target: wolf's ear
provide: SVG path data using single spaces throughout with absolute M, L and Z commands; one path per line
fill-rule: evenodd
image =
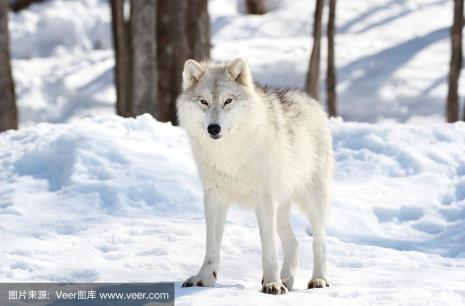
M 251 74 L 246 60 L 245 59 L 240 57 L 231 62 L 227 67 L 227 69 L 229 73 L 235 81 L 243 85 L 248 86 L 252 86 L 253 84 Z
M 191 59 L 189 59 L 185 62 L 184 66 L 183 75 L 183 85 L 182 83 L 183 89 L 191 88 L 189 87 L 193 86 L 196 82 L 198 82 L 204 73 L 205 72 L 205 68 L 200 65 L 201 64 L 196 61 Z

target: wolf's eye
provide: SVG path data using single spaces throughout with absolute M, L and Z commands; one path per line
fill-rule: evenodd
M 230 99 L 229 97 L 226 101 L 225 99 L 224 105 L 230 104 L 232 101 L 231 97 Z
M 208 106 L 208 102 L 206 100 L 202 99 L 201 101 L 200 99 L 200 103 L 204 105 Z

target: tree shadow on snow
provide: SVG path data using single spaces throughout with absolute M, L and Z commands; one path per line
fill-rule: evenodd
M 340 82 L 349 82 L 345 89 L 339 93 L 339 100 L 345 103 L 340 103 L 340 107 L 342 116 L 350 120 L 354 119 L 358 120 L 371 122 L 376 121 L 377 117 L 373 118 L 373 113 L 383 115 L 383 117 L 394 117 L 402 122 L 411 117 L 412 113 L 420 115 L 434 115 L 438 113 L 435 104 L 437 104 L 437 99 L 428 95 L 429 91 L 423 91 L 423 95 L 412 97 L 400 97 L 397 95 L 393 98 L 397 103 L 388 102 L 380 93 L 384 85 L 390 82 L 393 86 L 402 86 L 402 84 L 396 85 L 392 79 L 393 74 L 411 60 L 415 55 L 429 46 L 449 37 L 449 28 L 445 27 L 433 31 L 427 34 L 413 38 L 374 54 L 362 57 L 346 65 L 339 69 Z M 368 106 L 373 110 L 369 112 L 360 112 Z M 433 84 L 434 88 L 439 84 Z M 403 107 L 399 109 L 399 104 Z
M 406 4 L 406 1 L 392 0 L 382 4 L 369 9 L 363 13 L 359 14 L 354 18 L 348 21 L 342 25 L 337 27 L 337 33 L 346 33 L 350 31 L 353 27 L 362 22 L 368 19 L 373 16 L 379 12 L 390 9 L 401 4 Z M 363 28 L 356 31 L 353 33 L 359 34 L 365 32 L 393 21 L 400 18 L 404 17 L 419 10 L 417 9 L 413 9 L 407 6 L 404 6 L 402 11 L 391 16 L 389 16 L 378 21 L 369 24 Z M 421 9 L 444 4 L 448 2 L 448 0 L 436 0 L 422 5 L 418 8 Z

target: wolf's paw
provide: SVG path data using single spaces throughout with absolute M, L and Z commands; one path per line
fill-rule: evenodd
M 281 281 L 284 286 L 289 290 L 287 291 L 291 291 L 293 287 L 294 281 L 294 277 L 292 276 L 288 276 L 290 277 L 283 278 Z
M 216 274 L 214 271 L 211 276 L 201 275 L 199 275 L 193 276 L 187 279 L 182 285 L 182 287 L 195 287 L 193 286 L 202 287 L 213 287 L 216 281 Z
M 262 285 L 262 292 L 264 293 L 276 295 L 282 294 L 286 294 L 288 291 L 288 289 L 280 282 L 269 282 L 271 283 L 263 284 Z
M 318 288 L 322 288 L 329 287 L 330 285 L 325 279 L 321 278 L 313 278 L 308 284 L 307 288 L 309 289 Z

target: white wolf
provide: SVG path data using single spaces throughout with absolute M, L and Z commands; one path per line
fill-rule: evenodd
M 188 132 L 195 161 L 198 167 L 204 190 L 204 204 L 206 223 L 206 251 L 204 261 L 197 275 L 189 278 L 183 283 L 183 287 L 200 286 L 213 286 L 216 282 L 220 258 L 220 247 L 228 205 L 235 203 L 240 203 L 254 208 L 258 222 L 262 248 L 262 263 L 263 267 L 262 292 L 280 295 L 292 289 L 297 261 L 297 242 L 289 222 L 290 205 L 297 202 L 311 223 L 313 236 L 313 274 L 307 288 L 317 288 L 329 286 L 326 276 L 325 232 L 324 225 L 329 207 L 329 195 L 332 172 L 332 144 L 327 115 L 315 100 L 298 90 L 279 90 L 255 85 L 246 61 L 241 57 L 229 63 L 224 64 L 200 63 L 190 59 L 185 62 L 183 74 L 183 90 L 176 103 L 180 125 Z M 275 241 L 276 232 L 279 236 L 283 247 L 284 261 L 280 272 Z

